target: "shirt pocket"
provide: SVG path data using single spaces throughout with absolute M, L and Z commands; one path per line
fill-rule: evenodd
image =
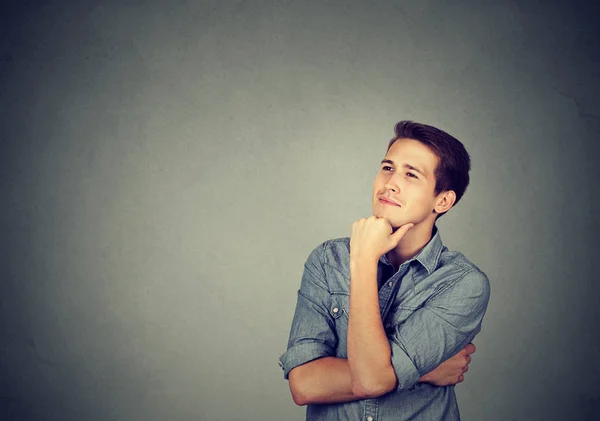
M 337 320 L 339 318 L 344 315 L 347 321 L 349 315 L 349 311 L 350 297 L 349 293 L 341 292 L 331 292 L 331 304 L 330 313 L 333 318 Z
M 349 307 L 350 297 L 348 293 L 342 292 L 333 292 L 331 295 L 331 302 L 329 310 L 330 314 L 334 321 L 335 325 L 336 334 L 338 338 L 338 343 L 336 356 L 340 358 L 347 358 L 347 335 L 349 312 Z

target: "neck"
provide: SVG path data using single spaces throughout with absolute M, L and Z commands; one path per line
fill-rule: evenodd
M 386 253 L 386 256 L 389 262 L 393 265 L 396 272 L 400 266 L 400 265 L 416 256 L 432 238 L 433 230 L 433 225 L 427 226 L 417 225 L 412 228 L 402 239 L 395 248 Z

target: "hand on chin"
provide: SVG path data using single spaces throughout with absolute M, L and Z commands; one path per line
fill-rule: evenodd
M 399 228 L 409 223 L 413 223 L 414 225 L 414 222 L 401 220 L 392 220 L 392 219 L 388 217 L 375 214 L 376 217 L 386 219 L 390 225 L 392 229 L 392 232 L 396 232 Z

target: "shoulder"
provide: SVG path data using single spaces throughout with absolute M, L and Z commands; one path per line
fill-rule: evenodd
M 437 269 L 446 268 L 459 272 L 474 272 L 483 276 L 485 276 L 484 272 L 476 265 L 460 252 L 456 251 L 451 251 L 444 247 L 442 251 L 438 262 Z
M 325 241 L 313 249 L 308 258 L 305 265 L 305 270 L 312 273 L 314 276 L 319 278 L 324 284 L 328 285 L 327 289 L 340 290 L 344 290 L 344 285 L 349 284 L 350 272 L 349 274 L 350 258 L 350 238 L 345 237 L 343 238 L 337 238 Z
M 323 242 L 313 249 L 308 258 L 307 262 L 325 264 L 334 265 L 349 262 L 350 248 L 350 237 L 342 237 L 340 238 L 331 239 Z
M 447 280 L 446 286 L 457 285 L 475 291 L 485 296 L 489 295 L 490 287 L 489 279 L 485 272 L 476 265 L 460 252 L 456 251 L 450 251 L 444 247 L 440 256 L 435 272 L 436 274 L 441 275 Z

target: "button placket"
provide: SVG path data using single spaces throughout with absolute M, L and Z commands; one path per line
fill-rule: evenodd
M 364 417 L 363 419 L 367 421 L 373 421 L 377 419 L 378 415 L 378 405 L 379 403 L 377 398 L 373 398 L 375 399 L 369 399 L 365 401 Z
M 399 287 L 401 287 L 401 281 L 408 271 L 408 266 L 405 262 L 400 266 L 398 270 L 390 279 L 386 285 L 390 287 L 384 292 L 386 293 L 381 292 L 379 296 L 380 308 L 382 318 L 386 319 L 385 318 L 393 301 Z M 397 288 L 393 288 L 396 286 Z

